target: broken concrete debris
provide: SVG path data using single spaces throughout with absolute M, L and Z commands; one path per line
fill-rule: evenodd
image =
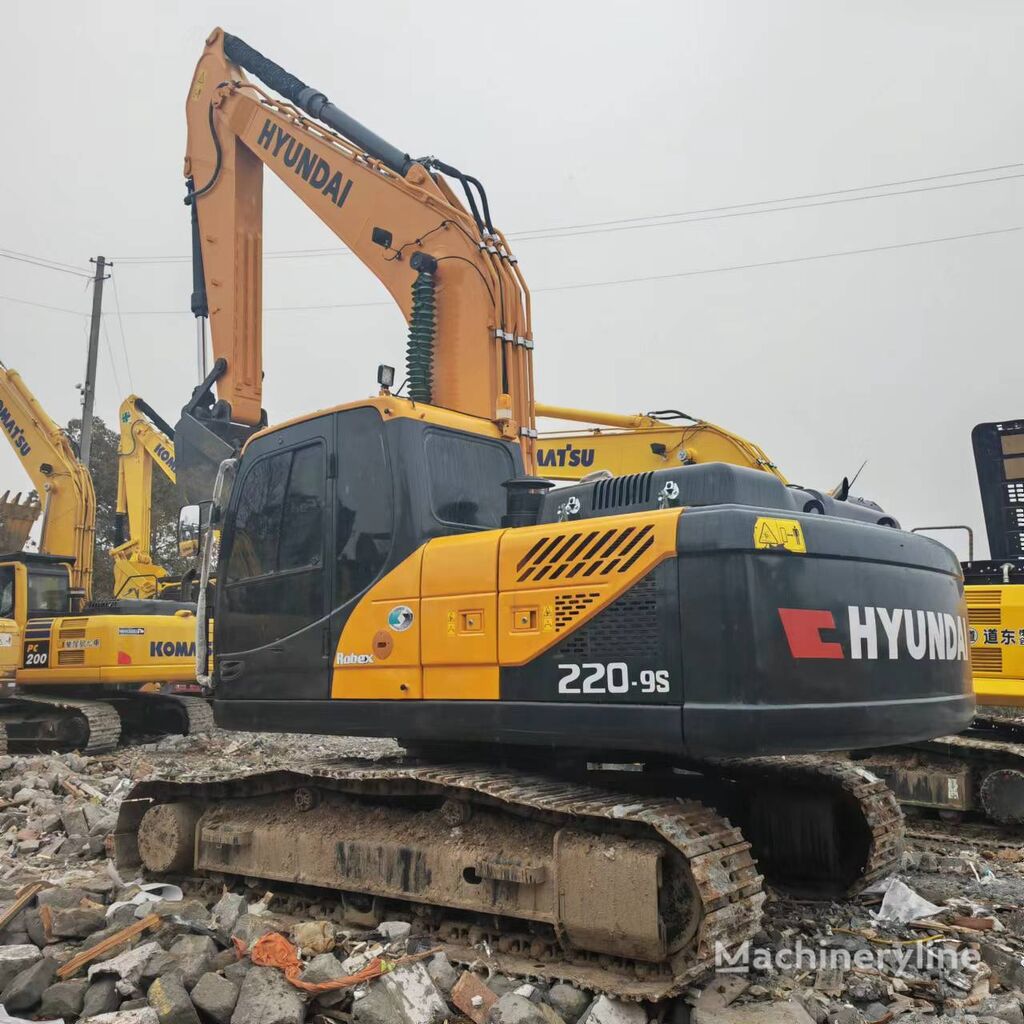
M 874 1024 L 1024 1024 L 1024 859 L 1018 835 L 933 825 L 910 838 L 900 878 L 854 900 L 835 904 L 793 900 L 772 893 L 762 929 L 741 957 L 666 1004 L 628 1002 L 557 980 L 505 975 L 483 945 L 474 963 L 457 962 L 437 949 L 426 925 L 397 904 L 345 918 L 330 902 L 301 904 L 241 878 L 205 883 L 120 877 L 107 858 L 119 803 L 134 781 L 172 762 L 182 774 L 228 757 L 237 764 L 294 766 L 297 749 L 311 758 L 341 753 L 372 756 L 383 748 L 370 741 L 218 734 L 132 747 L 104 756 L 54 755 L 0 757 L 0 1000 L 6 1000 L 0 1024 L 40 1018 L 119 1024 L 436 1024 L 460 1020 L 483 1024 Z M 265 935 L 279 935 L 297 957 L 299 988 L 277 966 L 254 964 L 247 952 Z M 361 978 L 343 988 L 322 988 L 354 976 Z

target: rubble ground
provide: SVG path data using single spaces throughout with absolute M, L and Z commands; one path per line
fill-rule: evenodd
M 135 781 L 172 768 L 180 778 L 218 763 L 263 770 L 337 756 L 375 758 L 399 751 L 392 741 L 216 732 L 208 736 L 174 737 L 93 757 L 70 754 L 0 756 L 0 1024 L 28 1020 L 133 1024 L 456 1024 L 799 1024 L 1024 1024 L 1024 848 L 1021 831 L 911 819 L 900 879 L 847 903 L 813 903 L 770 894 L 763 929 L 745 953 L 722 965 L 722 971 L 673 1001 L 641 1006 L 575 988 L 500 975 L 486 966 L 486 950 L 470 972 L 434 950 L 403 915 L 355 929 L 312 910 L 301 919 L 286 915 L 271 891 L 253 888 L 182 890 L 119 877 L 108 856 L 119 804 Z

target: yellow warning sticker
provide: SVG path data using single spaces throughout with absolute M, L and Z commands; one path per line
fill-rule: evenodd
M 202 69 L 198 73 L 194 81 L 194 86 L 191 94 L 191 98 L 194 102 L 199 99 L 204 89 L 206 81 L 206 70 Z
M 754 546 L 758 549 L 783 549 L 796 553 L 806 553 L 807 549 L 804 535 L 800 524 L 797 520 L 762 517 L 758 517 L 755 523 L 753 533 Z
M 449 610 L 447 614 L 447 633 L 450 635 L 455 635 L 457 631 L 456 624 L 456 614 L 455 610 Z
M 555 627 L 554 609 L 553 605 L 544 605 L 542 612 L 542 632 L 550 632 L 554 631 Z

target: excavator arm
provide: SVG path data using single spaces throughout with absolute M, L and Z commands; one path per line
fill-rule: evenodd
M 0 364 L 0 425 L 39 494 L 42 505 L 42 522 L 39 546 L 40 553 L 60 556 L 71 561 L 71 581 L 73 587 L 83 592 L 85 603 L 91 598 L 95 534 L 96 502 L 92 479 L 87 469 L 81 464 L 66 435 L 46 413 L 17 372 Z
M 122 402 L 119 412 L 120 435 L 116 516 L 116 543 L 111 553 L 114 565 L 114 597 L 149 598 L 157 596 L 160 580 L 167 575 L 167 570 L 152 560 L 152 507 L 153 467 L 157 466 L 172 484 L 176 482 L 173 430 L 145 401 L 131 394 Z
M 619 475 L 670 468 L 675 466 L 719 462 L 756 469 L 770 473 L 786 484 L 786 479 L 760 446 L 704 419 L 681 424 L 671 420 L 690 418 L 674 412 L 623 415 L 537 403 L 537 417 L 578 422 L 591 425 L 587 430 L 543 432 L 538 437 L 535 451 L 538 476 L 559 480 L 578 480 L 601 469 Z
M 215 465 L 265 422 L 262 405 L 262 168 L 275 173 L 387 288 L 409 323 L 407 374 L 410 398 L 496 422 L 505 436 L 521 440 L 527 465 L 531 465 L 533 428 L 532 343 L 529 291 L 504 236 L 494 227 L 481 183 L 432 157 L 414 161 L 236 37 L 215 28 L 198 63 L 186 103 L 188 137 L 185 169 L 193 218 L 194 314 L 209 318 L 215 368 L 184 410 L 178 426 L 179 474 L 190 497 L 208 497 Z M 462 185 L 469 209 L 457 198 L 444 174 Z M 247 70 L 284 97 L 276 98 L 245 76 Z

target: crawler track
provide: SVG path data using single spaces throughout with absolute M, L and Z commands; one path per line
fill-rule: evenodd
M 668 862 L 685 864 L 686 886 L 663 884 L 657 901 L 664 920 L 686 920 L 679 943 L 659 961 L 639 958 L 614 944 L 627 941 L 614 933 L 591 934 L 586 948 L 572 939 L 559 911 L 551 922 L 537 914 L 499 918 L 495 913 L 430 903 L 424 896 L 430 877 L 418 891 L 414 870 L 385 892 L 381 882 L 353 890 L 405 905 L 453 959 L 465 963 L 487 959 L 498 969 L 521 975 L 560 980 L 635 1000 L 657 1000 L 676 994 L 713 968 L 716 943 L 733 949 L 758 931 L 763 897 L 761 879 L 742 833 L 714 811 L 698 803 L 671 796 L 637 797 L 539 775 L 472 765 L 340 762 L 307 767 L 301 772 L 218 774 L 186 782 L 168 778 L 139 783 L 122 805 L 115 841 L 117 862 L 126 868 L 141 863 L 139 829 L 147 810 L 160 803 L 204 808 L 196 844 L 184 836 L 183 849 L 211 850 L 227 860 L 270 850 L 264 869 L 253 871 L 251 858 L 234 874 L 265 877 L 308 888 L 309 860 L 299 853 L 273 860 L 273 839 L 248 826 L 253 808 L 278 808 L 277 818 L 288 814 L 288 794 L 326 793 L 325 804 L 305 813 L 297 833 L 315 835 L 327 812 L 343 813 L 346 801 L 359 800 L 360 816 L 407 813 L 402 805 L 427 806 L 470 803 L 481 813 L 552 830 L 556 851 L 561 836 L 591 835 L 597 850 L 581 874 L 586 879 L 596 856 L 598 868 L 629 856 L 631 846 L 646 851 L 656 844 Z M 488 891 L 495 902 L 512 887 L 533 886 L 543 877 L 536 867 L 515 863 L 517 850 L 506 850 L 505 881 L 495 881 Z M 568 875 L 558 879 L 556 904 L 562 907 L 588 898 Z M 344 848 L 359 845 L 359 837 L 331 834 L 327 841 L 338 846 L 331 870 L 336 870 Z M 472 826 L 443 827 L 438 833 L 446 843 L 456 827 L 472 834 Z M 334 890 L 345 890 L 352 876 L 335 876 Z M 322 889 L 332 888 L 331 879 L 323 875 L 314 883 Z M 445 854 L 437 843 L 428 851 L 435 859 Z
M 834 809 L 834 833 L 822 840 L 830 846 L 822 851 L 825 865 L 838 866 L 845 854 L 853 855 L 831 878 L 821 877 L 821 895 L 833 897 L 854 895 L 878 880 L 896 872 L 900 866 L 904 845 L 904 820 L 899 804 L 891 790 L 871 771 L 850 761 L 838 760 L 829 761 L 819 757 L 773 757 L 742 760 L 725 764 L 725 771 L 735 774 L 743 782 L 757 784 L 765 798 L 772 792 L 806 791 L 827 798 Z M 779 887 L 799 893 L 800 886 L 787 885 L 784 878 L 780 878 Z M 839 849 L 848 842 L 843 836 L 852 838 L 857 849 Z M 799 855 L 799 849 L 790 849 L 783 855 L 788 858 Z M 798 822 L 801 831 L 814 822 Z M 754 838 L 755 852 L 760 858 L 759 843 Z M 775 872 L 766 870 L 771 882 Z M 798 875 L 807 869 L 800 867 Z
M 978 814 L 1001 825 L 1024 825 L 1024 720 L 1017 709 L 982 708 L 969 729 L 959 734 L 940 737 L 895 751 L 881 751 L 862 762 L 882 774 L 905 803 L 936 809 L 956 815 Z
M 210 732 L 214 727 L 212 709 L 207 701 L 199 697 L 175 694 L 134 691 L 111 696 L 109 700 L 117 708 L 122 720 L 122 732 L 127 740 L 144 741 L 155 740 L 167 735 L 191 735 Z
M 76 750 L 86 754 L 104 753 L 114 749 L 125 740 L 153 739 L 172 734 L 187 735 L 210 732 L 214 727 L 212 711 L 208 702 L 199 697 L 114 691 L 100 699 L 20 692 L 0 697 L 0 747 L 13 753 L 50 751 L 61 752 Z
M 175 698 L 183 704 L 188 718 L 188 730 L 187 735 L 206 734 L 214 731 L 215 725 L 211 703 L 201 697 L 183 696 L 178 696 Z
M 76 750 L 89 754 L 107 752 L 117 746 L 121 736 L 121 721 L 116 709 L 103 701 L 69 698 L 54 695 L 18 694 L 0 699 L 0 721 L 4 724 L 8 749 L 12 752 L 31 752 L 41 750 L 69 751 Z
M 624 791 L 690 797 L 714 807 L 741 828 L 769 885 L 793 896 L 832 899 L 854 895 L 875 881 L 898 870 L 903 850 L 903 814 L 891 790 L 875 775 L 853 761 L 804 756 L 751 758 L 687 763 L 683 772 L 675 768 L 620 772 L 603 765 L 590 776 Z

